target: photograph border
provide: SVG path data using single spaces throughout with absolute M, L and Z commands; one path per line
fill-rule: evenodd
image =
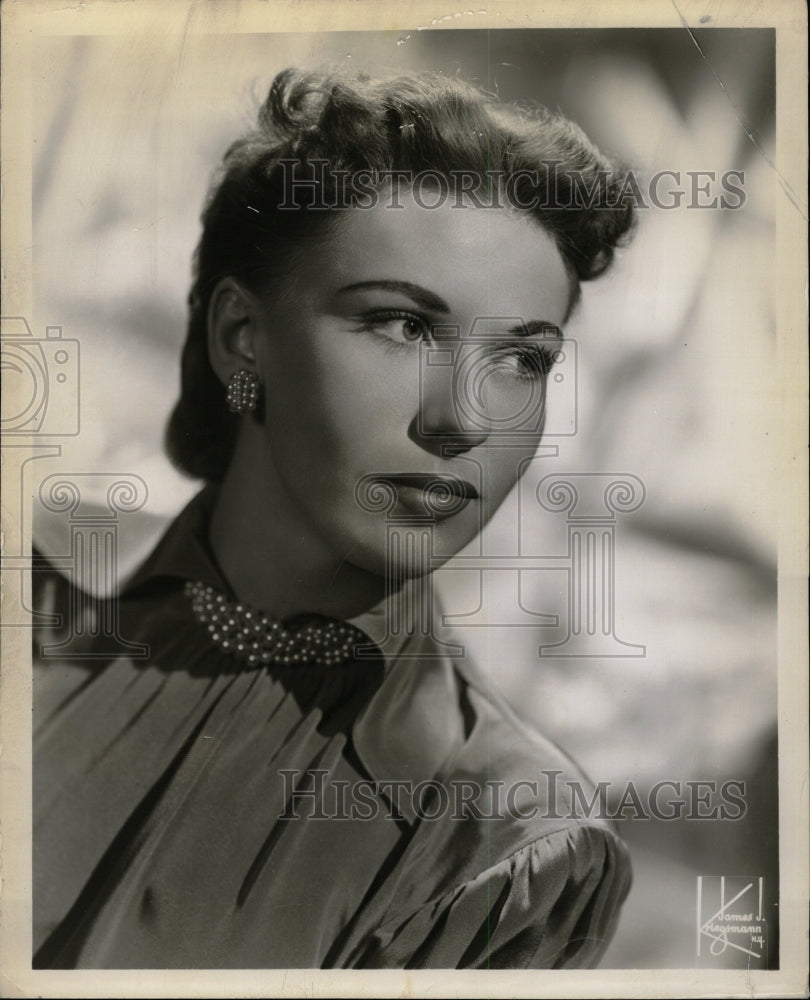
M 2 5 L 2 315 L 32 316 L 31 126 L 37 79 L 30 55 L 36 36 L 159 32 L 163 34 L 368 30 L 420 31 L 435 28 L 654 28 L 771 27 L 776 28 L 777 80 L 776 174 L 776 272 L 779 482 L 772 484 L 780 503 L 778 570 L 778 659 L 780 930 L 780 969 L 768 971 L 686 969 L 562 971 L 440 971 L 199 970 L 41 971 L 31 970 L 31 673 L 30 630 L 2 615 L 2 685 L 0 689 L 0 890 L 0 992 L 8 997 L 382 996 L 491 997 L 546 996 L 587 997 L 807 996 L 808 803 L 807 638 L 808 465 L 807 286 L 807 12 L 801 0 L 674 2 L 663 0 L 610 1 L 558 0 L 542 4 L 504 1 L 455 12 L 433 0 L 404 3 L 354 0 L 296 2 L 161 0 L 93 0 L 68 4 L 50 0 L 25 0 Z M 20 490 L 14 463 L 3 462 L 2 503 L 4 526 L 29 531 L 30 516 L 19 520 Z M 30 553 L 31 537 L 23 537 L 24 552 Z

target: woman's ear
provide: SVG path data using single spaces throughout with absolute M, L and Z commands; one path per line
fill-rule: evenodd
M 225 277 L 216 285 L 210 299 L 207 317 L 208 349 L 211 366 L 222 383 L 227 384 L 232 375 L 241 369 L 255 370 L 256 360 L 255 341 L 257 329 L 256 318 L 256 300 L 233 277 Z

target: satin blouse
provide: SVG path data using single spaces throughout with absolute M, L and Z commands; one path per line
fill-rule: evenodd
M 36 610 L 61 616 L 74 637 L 60 654 L 64 631 L 39 627 L 34 639 L 34 968 L 555 968 L 595 966 L 610 939 L 631 878 L 626 849 L 608 824 L 576 817 L 567 781 L 591 787 L 576 765 L 557 747 L 522 723 L 498 693 L 486 670 L 423 646 L 429 640 L 412 635 L 386 656 L 332 666 L 248 667 L 214 646 L 192 612 L 182 584 L 196 579 L 229 593 L 205 541 L 213 492 L 208 488 L 184 510 L 119 598 L 120 635 L 143 649 L 99 656 L 99 639 L 66 580 L 46 569 L 36 575 Z M 379 635 L 383 606 L 351 621 L 371 637 Z

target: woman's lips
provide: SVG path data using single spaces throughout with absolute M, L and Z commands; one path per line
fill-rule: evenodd
M 457 513 L 474 500 L 479 498 L 478 490 L 473 484 L 454 475 L 440 474 L 391 473 L 379 476 L 379 482 L 390 484 L 396 491 L 398 504 L 419 517 L 431 516 L 436 519 L 443 519 Z

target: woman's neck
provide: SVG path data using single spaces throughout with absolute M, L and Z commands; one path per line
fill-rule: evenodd
M 218 564 L 238 599 L 280 620 L 300 613 L 315 613 L 342 619 L 351 618 L 374 606 L 385 596 L 385 579 L 340 559 L 317 534 L 305 514 L 291 501 L 271 466 L 257 467 L 246 450 L 237 446 L 233 460 L 219 491 L 211 519 L 209 540 Z

